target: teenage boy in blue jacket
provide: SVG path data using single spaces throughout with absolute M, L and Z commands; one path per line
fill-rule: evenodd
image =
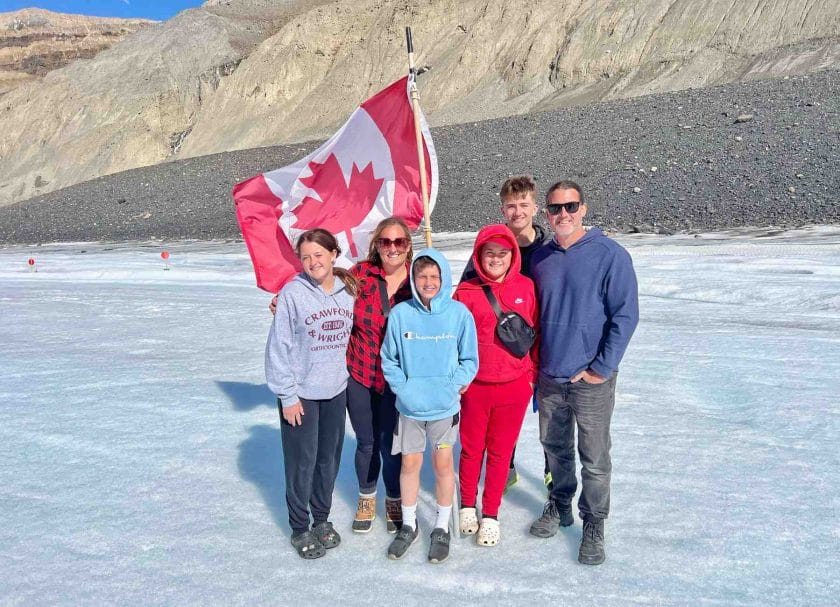
M 581 464 L 582 491 L 578 503 L 579 513 L 583 521 L 583 533 L 578 559 L 583 564 L 597 565 L 604 561 L 604 521 L 609 513 L 611 464 L 610 453 L 610 426 L 618 367 L 638 322 L 637 283 L 630 256 L 627 251 L 596 228 L 585 230 L 582 223 L 587 211 L 580 186 L 572 181 L 560 181 L 547 190 L 546 213 L 555 237 L 533 255 L 531 268 L 540 303 L 541 340 L 538 387 L 540 437 L 553 478 L 553 486 L 542 515 L 531 526 L 530 533 L 539 537 L 552 537 L 560 527 L 573 524 L 571 503 L 576 491 L 575 432 L 576 426 Z
M 448 263 L 441 253 L 430 248 L 418 252 L 410 270 L 413 298 L 395 306 L 389 316 L 381 353 L 382 372 L 395 395 L 399 418 L 393 441 L 393 453 L 402 453 L 400 484 L 402 503 L 402 525 L 388 550 L 389 558 L 400 559 L 419 536 L 416 511 L 420 474 L 427 438 L 433 446 L 433 463 L 436 485 L 437 519 L 432 533 L 428 559 L 435 564 L 448 558 L 450 537 L 449 527 L 455 484 L 453 449 L 458 437 L 460 398 L 474 378 L 478 367 L 477 337 L 473 317 L 465 305 L 451 299 L 452 281 Z

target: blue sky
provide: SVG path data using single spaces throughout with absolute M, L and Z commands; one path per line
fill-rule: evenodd
M 18 10 L 23 8 L 36 7 L 57 12 L 112 17 L 137 17 L 158 20 L 166 20 L 183 10 L 202 5 L 204 0 L 50 0 L 0 0 L 0 13 Z

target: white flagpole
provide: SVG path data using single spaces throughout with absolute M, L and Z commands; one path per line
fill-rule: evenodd
M 406 26 L 406 34 L 410 79 L 410 95 L 414 119 L 420 174 L 421 191 L 424 213 L 424 230 L 426 246 L 432 248 L 431 224 L 430 220 L 429 197 L 423 141 L 420 119 L 420 111 L 419 94 L 416 84 L 416 71 L 414 63 L 414 52 L 411 28 Z

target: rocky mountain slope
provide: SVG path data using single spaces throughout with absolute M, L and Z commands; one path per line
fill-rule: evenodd
M 743 226 L 784 227 L 840 221 L 840 70 L 829 70 L 812 74 L 723 85 L 471 123 L 433 128 L 433 135 L 439 158 L 440 190 L 432 221 L 434 231 L 469 231 L 499 220 L 498 186 L 511 174 L 532 173 L 543 191 L 558 178 L 572 177 L 584 186 L 589 206 L 587 222 L 613 230 L 652 232 L 696 231 Z M 230 191 L 233 183 L 289 163 L 315 148 L 314 142 L 209 155 L 142 168 L 96 179 L 0 209 L 0 243 L 36 243 L 56 241 L 240 238 Z
M 79 58 L 89 59 L 136 31 L 156 22 L 142 19 L 121 19 L 62 14 L 35 8 L 28 8 L 10 13 L 0 13 L 0 96 L 27 82 L 40 79 L 52 70 L 62 67 Z
M 405 72 L 404 25 L 413 25 L 419 63 L 433 66 L 423 82 L 423 104 L 433 126 L 529 113 L 588 102 L 708 86 L 733 81 L 801 73 L 840 65 L 840 3 L 817 0 L 614 0 L 346 0 L 324 1 L 214 0 L 154 27 L 145 28 L 90 60 L 77 61 L 46 76 L 42 82 L 23 85 L 0 99 L 0 204 L 6 204 L 122 170 L 211 153 L 311 139 L 328 134 L 364 98 Z

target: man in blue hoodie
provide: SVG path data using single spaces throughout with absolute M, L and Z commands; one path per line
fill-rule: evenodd
M 578 561 L 584 564 L 598 565 L 604 561 L 604 521 L 609 513 L 611 464 L 610 453 L 610 426 L 618 367 L 638 322 L 638 289 L 631 259 L 627 251 L 596 228 L 585 230 L 583 224 L 587 209 L 580 186 L 572 181 L 559 181 L 546 194 L 546 213 L 554 234 L 553 239 L 535 253 L 532 259 L 532 275 L 537 287 L 540 304 L 541 339 L 538 390 L 540 437 L 553 478 L 553 486 L 542 514 L 531 526 L 530 533 L 538 537 L 552 537 L 560 527 L 573 524 L 571 502 L 576 492 L 575 430 L 576 426 L 581 464 L 582 491 L 578 503 L 579 513 L 584 523 Z
M 437 503 L 437 519 L 432 532 L 428 560 L 437 564 L 448 557 L 450 540 L 449 523 L 455 486 L 453 449 L 458 437 L 460 398 L 477 373 L 478 357 L 476 330 L 472 315 L 464 304 L 451 299 L 452 281 L 448 262 L 438 250 L 429 248 L 418 252 L 410 270 L 413 298 L 395 306 L 389 316 L 380 354 L 383 374 L 395 395 L 399 419 L 394 433 L 393 452 L 402 454 L 400 485 L 402 501 L 402 525 L 388 550 L 388 558 L 401 559 L 419 536 L 416 513 L 421 468 L 427 440 L 432 443 Z

